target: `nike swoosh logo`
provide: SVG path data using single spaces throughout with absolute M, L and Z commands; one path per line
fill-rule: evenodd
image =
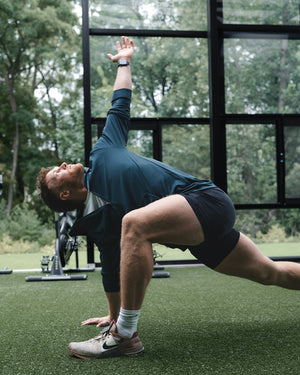
M 102 346 L 104 350 L 111 350 L 117 348 L 117 344 L 112 346 L 108 346 L 105 341 L 103 345 L 104 346 Z

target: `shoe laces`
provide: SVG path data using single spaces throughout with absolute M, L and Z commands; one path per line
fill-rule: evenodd
M 113 321 L 112 321 L 109 326 L 105 327 L 101 332 L 100 335 L 97 336 L 88 340 L 90 342 L 99 341 L 105 338 L 110 334 L 112 333 L 110 331 L 112 327 L 115 322 Z
M 100 340 L 104 338 L 104 335 L 101 334 L 97 336 L 88 340 L 90 342 L 100 341 Z

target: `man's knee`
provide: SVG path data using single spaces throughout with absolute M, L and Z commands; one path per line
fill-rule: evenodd
M 122 238 L 127 237 L 135 239 L 137 238 L 140 239 L 142 238 L 145 232 L 145 225 L 144 221 L 140 215 L 139 216 L 138 210 L 133 210 L 128 213 L 123 217 L 122 222 Z
M 148 238 L 146 229 L 145 220 L 143 220 L 143 215 L 136 211 L 132 211 L 124 216 L 122 222 L 121 245 L 121 258 L 124 262 L 129 261 L 133 263 L 136 262 L 145 262 L 148 264 L 153 264 L 152 242 Z

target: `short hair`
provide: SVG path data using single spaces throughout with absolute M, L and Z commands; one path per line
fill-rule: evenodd
M 60 188 L 61 186 L 59 185 L 53 188 L 49 188 L 46 182 L 46 175 L 52 170 L 51 166 L 46 168 L 41 168 L 39 175 L 37 179 L 37 185 L 40 191 L 39 195 L 43 200 L 46 205 L 52 210 L 56 212 L 63 212 L 72 211 L 78 208 L 82 203 L 74 200 L 61 200 L 59 196 Z

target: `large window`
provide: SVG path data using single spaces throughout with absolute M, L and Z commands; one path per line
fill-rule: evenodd
M 285 228 L 295 228 L 299 226 L 296 213 L 289 214 L 286 208 L 300 210 L 300 115 L 299 111 L 300 93 L 300 9 L 298 0 L 255 0 L 251 1 L 237 0 L 89 0 L 83 0 L 83 49 L 85 73 L 84 89 L 85 99 L 86 159 L 95 140 L 95 126 L 99 136 L 103 128 L 113 88 L 114 68 L 105 55 L 113 49 L 117 39 L 124 34 L 134 38 L 136 55 L 132 62 L 133 85 L 134 89 L 131 111 L 132 121 L 128 147 L 133 151 L 142 155 L 156 158 L 201 178 L 210 178 L 219 186 L 228 192 L 239 211 L 237 225 L 254 235 L 275 223 L 284 223 L 283 216 L 289 223 Z M 247 223 L 247 212 L 252 219 Z

